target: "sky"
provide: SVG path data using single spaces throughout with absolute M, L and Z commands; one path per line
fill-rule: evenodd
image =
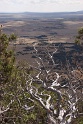
M 67 12 L 78 11 L 83 10 L 83 0 L 0 0 L 0 12 Z

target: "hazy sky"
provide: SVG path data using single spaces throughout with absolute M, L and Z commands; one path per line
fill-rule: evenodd
M 24 11 L 29 12 L 55 12 L 70 11 L 76 11 L 83 10 L 83 0 L 0 0 L 0 12 L 26 12 Z

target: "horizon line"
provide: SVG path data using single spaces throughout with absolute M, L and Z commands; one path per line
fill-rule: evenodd
M 78 12 L 82 12 L 83 10 L 80 10 L 76 11 L 63 11 L 51 12 L 38 12 L 28 11 L 16 12 L 0 12 L 0 13 L 4 13 L 2 14 L 7 13 L 12 13 L 10 14 L 15 13 L 71 13 Z

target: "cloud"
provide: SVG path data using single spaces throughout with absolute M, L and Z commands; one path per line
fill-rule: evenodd
M 58 4 L 81 4 L 83 1 L 81 0 L 2 0 L 4 1 L 0 0 L 0 3 L 13 4 L 31 4 L 29 3 L 34 4 L 49 4 L 47 3 L 53 4 L 51 3 Z
M 57 0 L 30 0 L 31 3 L 39 4 L 52 3 L 57 3 L 59 1 Z
M 70 4 L 78 4 L 82 2 L 81 0 L 57 0 L 60 2 L 58 3 Z
M 51 3 L 61 3 L 61 1 L 66 1 L 64 0 L 2 0 L 4 1 L 0 0 L 1 3 L 5 3 L 10 4 L 8 3 L 15 4 L 28 4 L 30 3 L 33 4 L 31 3 L 35 4 L 33 3 L 38 4 Z
M 83 0 L 0 0 L 0 9 L 1 13 L 3 11 L 8 12 L 6 11 L 13 12 L 19 12 L 26 11 L 41 12 L 50 12 L 65 11 L 73 11 L 82 10 L 83 8 Z
M 4 1 L 0 0 L 0 4 L 1 3 L 5 4 L 3 3 L 8 4 L 18 4 L 27 2 L 27 4 L 29 0 L 28 1 L 26 0 L 2 0 Z
M 30 2 L 38 4 L 41 3 L 52 3 L 65 4 L 69 4 L 73 3 L 74 4 L 83 2 L 80 0 L 29 0 Z M 24 1 L 25 1 L 26 0 L 24 0 Z

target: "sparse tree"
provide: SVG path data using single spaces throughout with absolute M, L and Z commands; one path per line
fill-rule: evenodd
M 83 95 L 82 88 L 82 81 L 80 86 L 80 79 L 78 78 L 76 78 L 76 71 L 72 69 L 71 71 L 68 63 L 68 68 L 65 79 L 66 81 L 66 83 L 62 84 L 63 83 L 59 81 L 62 76 L 62 75 L 55 71 L 57 70 L 53 69 L 57 66 L 56 65 L 54 61 L 53 56 L 56 52 L 58 50 L 55 50 L 52 54 L 48 52 L 47 53 L 52 62 L 52 68 L 51 68 L 48 70 L 45 65 L 43 61 L 43 59 L 38 56 L 37 55 L 38 60 L 36 60 L 38 65 L 39 66 L 34 68 L 37 70 L 38 74 L 34 77 L 31 76 L 31 78 L 30 83 L 28 80 L 27 83 L 27 87 L 28 91 L 35 100 L 40 103 L 41 106 L 46 110 L 48 119 L 48 124 L 68 124 L 72 123 L 72 121 L 76 118 L 81 115 L 83 115 L 83 113 L 80 113 L 78 110 L 78 103 L 81 99 L 81 102 L 83 102 L 82 95 Z M 35 46 L 34 48 L 36 52 L 36 56 L 38 52 Z M 82 73 L 80 70 L 79 72 L 82 74 Z M 80 95 L 77 94 L 80 93 Z M 81 92 L 80 90 L 81 88 Z
M 45 52 L 45 56 L 47 59 L 47 61 L 43 61 L 45 60 L 39 56 L 38 55 L 38 51 L 35 45 L 34 44 L 34 48 L 36 55 L 36 62 L 38 66 L 31 66 L 33 65 L 28 66 L 27 64 L 19 66 L 15 65 L 15 59 L 13 51 L 9 51 L 8 49 L 9 41 L 10 39 L 14 40 L 14 36 L 13 39 L 8 36 L 5 34 L 1 34 L 0 37 L 0 102 L 0 123 L 3 124 L 44 124 L 70 124 L 77 118 L 83 116 L 82 107 L 83 109 L 83 97 L 82 99 L 83 93 L 83 83 L 82 85 L 83 79 L 83 73 L 82 69 L 76 69 L 70 68 L 70 65 L 67 61 L 67 69 L 65 74 L 62 74 L 56 70 L 56 66 L 57 66 L 54 59 L 54 54 L 56 54 L 57 50 L 54 46 L 54 52 L 49 52 L 48 48 L 46 48 Z M 49 67 L 49 60 L 51 64 L 51 68 L 47 68 L 47 64 Z M 80 121 L 83 122 L 83 120 Z
M 83 28 L 81 28 L 80 30 L 79 28 L 78 35 L 76 36 L 75 43 L 79 45 L 83 45 Z

